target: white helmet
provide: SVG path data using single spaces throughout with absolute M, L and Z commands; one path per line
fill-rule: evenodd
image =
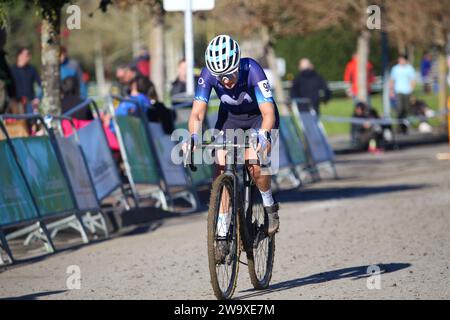
M 240 58 L 240 49 L 238 43 L 229 36 L 227 35 L 220 35 L 212 39 L 207 48 L 205 52 L 205 59 L 206 65 L 209 71 L 215 76 L 217 76 L 231 73 L 237 70 L 239 66 Z

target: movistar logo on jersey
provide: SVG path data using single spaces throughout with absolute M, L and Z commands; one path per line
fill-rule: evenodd
M 253 100 L 250 95 L 246 92 L 241 92 L 237 100 L 233 99 L 233 98 L 226 94 L 223 94 L 220 99 L 222 103 L 225 103 L 231 105 L 240 105 L 245 101 L 248 103 L 252 103 L 253 101 Z

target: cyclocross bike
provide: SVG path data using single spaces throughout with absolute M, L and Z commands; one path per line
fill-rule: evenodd
M 224 172 L 216 178 L 213 183 L 210 198 L 207 223 L 207 249 L 212 288 L 216 297 L 220 299 L 230 299 L 235 291 L 239 267 L 239 263 L 246 264 L 239 259 L 242 249 L 246 252 L 248 269 L 253 287 L 258 290 L 267 288 L 271 279 L 275 252 L 275 234 L 269 236 L 267 232 L 268 226 L 268 217 L 264 210 L 259 192 L 246 165 L 236 165 L 237 155 L 243 148 L 256 147 L 256 143 L 248 139 L 244 144 L 231 143 L 224 140 L 223 143 L 214 143 L 197 145 L 197 148 L 220 148 L 227 151 Z M 220 207 L 227 207 L 230 214 L 228 231 L 225 238 L 227 250 L 226 256 L 222 259 L 218 258 L 217 252 L 220 241 L 224 241 L 224 237 L 218 237 L 217 224 Z M 196 167 L 192 163 L 194 143 L 191 139 L 184 157 L 184 166 L 188 165 L 192 171 L 196 171 Z M 261 159 L 259 153 L 257 158 Z

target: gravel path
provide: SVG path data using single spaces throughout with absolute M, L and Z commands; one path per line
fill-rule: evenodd
M 337 167 L 341 180 L 325 180 L 297 191 L 282 192 L 278 195 L 282 203 L 281 230 L 278 235 L 274 270 L 271 285 L 266 291 L 253 291 L 245 265 L 241 265 L 235 298 L 245 299 L 450 299 L 450 161 L 436 161 L 436 152 L 449 151 L 446 144 L 412 148 L 380 155 L 363 154 L 338 156 Z M 140 227 L 128 235 L 62 252 L 38 261 L 0 269 L 0 298 L 62 299 L 214 299 L 209 281 L 206 251 L 206 212 L 191 216 L 167 219 L 146 227 Z M 66 284 L 68 275 L 66 271 L 69 265 L 78 265 L 81 271 L 81 290 L 68 290 Z M 367 267 L 376 264 L 382 271 L 380 278 L 381 289 L 369 290 L 367 286 Z

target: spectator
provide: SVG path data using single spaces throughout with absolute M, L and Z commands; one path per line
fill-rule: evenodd
M 172 83 L 170 94 L 172 101 L 171 101 L 173 105 L 181 103 L 175 98 L 174 100 L 174 96 L 181 93 L 185 93 L 186 91 L 187 72 L 186 61 L 183 59 L 179 61 L 178 65 L 177 74 L 177 78 Z
M 149 99 L 146 95 L 150 87 L 151 83 L 149 79 L 141 76 L 137 76 L 131 82 L 129 99 L 135 101 L 139 104 L 137 105 L 134 103 L 125 101 L 121 102 L 115 111 L 115 116 L 124 116 L 131 115 L 140 116 L 138 108 L 142 108 L 144 113 L 147 115 L 149 110 L 151 106 L 151 103 Z M 115 130 L 112 122 L 110 122 L 110 128 L 113 133 Z
M 432 128 L 428 122 L 426 118 L 434 116 L 434 111 L 429 107 L 425 101 L 417 99 L 414 95 L 412 95 L 410 100 L 411 104 L 411 114 L 415 116 L 419 117 L 419 124 L 418 128 L 420 132 L 424 133 L 428 133 L 432 132 Z
M 430 53 L 426 53 L 423 58 L 421 62 L 421 74 L 424 87 L 423 88 L 425 93 L 430 93 L 431 91 L 432 80 L 431 76 L 432 62 L 432 58 Z
M 125 64 L 122 64 L 117 67 L 116 72 L 116 77 L 119 82 L 120 86 L 120 95 L 122 96 L 126 96 L 130 95 L 131 91 L 131 84 L 132 82 L 139 74 L 136 68 Z
M 135 59 L 133 63 L 133 65 L 139 73 L 141 75 L 147 78 L 150 78 L 151 71 L 150 68 L 151 67 L 150 62 L 150 55 L 147 48 L 145 47 L 141 47 L 138 55 Z
M 66 47 L 61 47 L 60 52 L 60 78 L 62 82 L 66 77 L 73 76 L 77 77 L 80 89 L 80 94 L 83 99 L 87 98 L 87 88 L 83 78 L 83 73 L 79 63 L 75 59 L 69 58 Z
M 166 107 L 163 102 L 159 101 L 154 83 L 150 82 L 150 86 L 148 92 L 148 96 L 150 99 L 152 107 L 151 109 L 148 109 L 147 114 L 149 121 L 156 122 L 161 122 L 163 129 L 166 134 L 171 134 L 175 129 L 175 123 L 176 115 L 175 111 Z
M 398 116 L 399 119 L 403 119 L 408 115 L 410 108 L 410 98 L 415 86 L 415 72 L 414 68 L 410 65 L 405 55 L 400 55 L 398 59 L 398 64 L 393 67 L 391 71 L 390 80 L 390 97 L 396 97 L 396 101 Z M 407 127 L 403 122 L 400 126 L 400 131 L 407 134 Z
M 347 93 L 348 96 L 352 97 L 354 103 L 356 104 L 358 101 L 357 97 L 358 91 L 358 66 L 357 53 L 355 52 L 352 57 L 352 58 L 347 64 L 345 68 L 344 77 L 344 81 L 351 87 Z M 370 100 L 371 86 L 375 81 L 375 77 L 373 69 L 373 66 L 369 60 L 366 67 L 367 79 L 368 100 L 367 102 L 370 106 Z
M 300 98 L 308 98 L 311 102 L 312 106 L 318 115 L 320 115 L 320 111 L 319 106 L 322 99 L 326 103 L 331 97 L 331 92 L 324 78 L 315 71 L 312 64 L 309 59 L 304 58 L 299 61 L 299 72 L 293 81 L 293 85 L 291 89 L 291 99 Z
M 372 122 L 368 121 L 363 123 L 351 123 L 351 137 L 352 145 L 358 148 L 366 150 L 369 146 L 369 144 L 372 139 L 376 141 L 376 145 L 384 148 L 386 144 L 392 142 L 392 131 L 390 125 L 383 125 L 371 123 Z M 352 117 L 358 119 L 380 119 L 378 112 L 365 103 L 361 102 L 358 102 L 355 107 Z
M 14 101 L 16 97 L 16 91 L 15 86 L 14 79 L 6 59 L 6 53 L 4 50 L 4 46 L 6 42 L 6 31 L 4 28 L 0 28 L 0 114 L 7 112 L 9 103 Z
M 16 64 L 11 68 L 11 72 L 13 76 L 15 84 L 16 90 L 16 99 L 24 104 L 25 113 L 30 114 L 34 113 L 38 108 L 39 104 L 39 100 L 35 94 L 34 87 L 35 83 L 40 89 L 41 85 L 41 81 L 38 73 L 36 69 L 29 63 L 31 59 L 31 54 L 28 48 L 22 47 L 17 51 L 16 58 Z
M 63 114 L 84 101 L 80 96 L 78 79 L 75 75 L 64 78 L 61 84 L 61 89 L 62 95 L 61 104 L 62 112 Z M 89 108 L 85 108 L 85 109 L 78 111 L 70 116 L 78 120 L 93 120 L 94 118 L 92 112 Z

